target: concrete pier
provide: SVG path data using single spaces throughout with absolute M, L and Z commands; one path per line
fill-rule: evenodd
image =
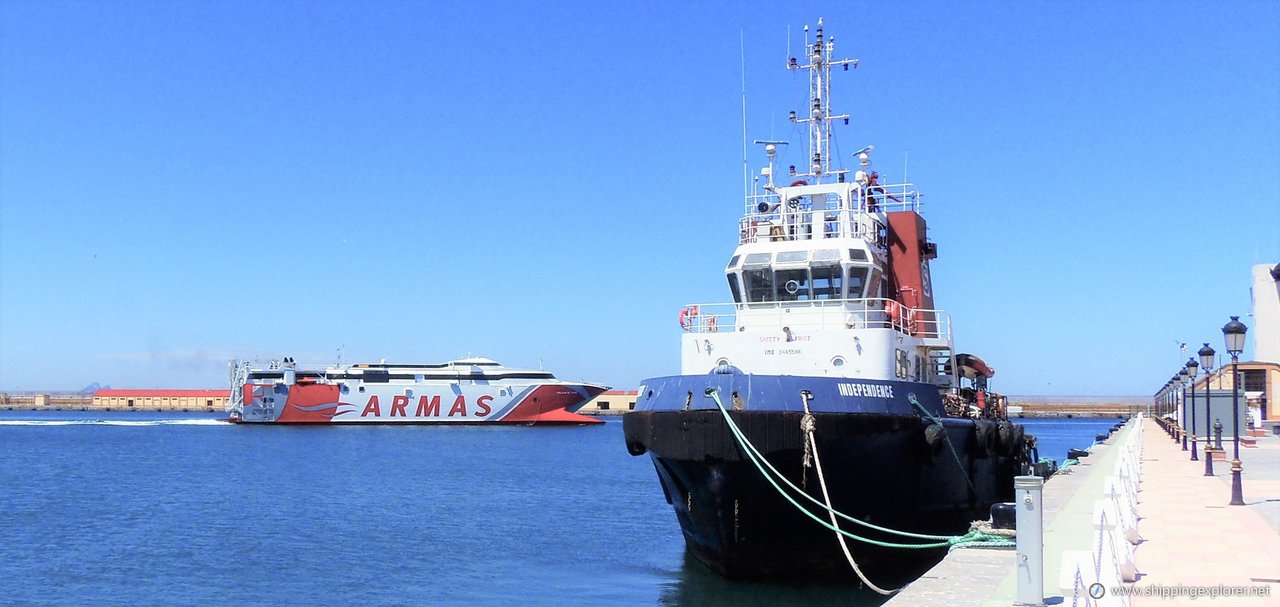
M 1258 440 L 1258 448 L 1243 448 L 1245 506 L 1230 507 L 1230 467 L 1218 464 L 1214 477 L 1203 477 L 1203 462 L 1192 461 L 1152 419 L 1143 420 L 1137 529 L 1142 541 L 1132 549 L 1137 581 L 1121 584 L 1135 595 L 1119 597 L 1108 584 L 1103 597 L 1064 597 L 1059 585 L 1064 552 L 1095 550 L 1094 504 L 1104 497 L 1107 478 L 1115 472 L 1122 450 L 1114 446 L 1136 433 L 1136 419 L 1092 450 L 1090 456 L 1052 477 L 1043 487 L 1045 604 L 1130 605 L 1238 605 L 1242 607 L 1280 604 L 1280 441 L 1273 437 Z M 1016 593 L 1015 556 L 1013 551 L 959 549 L 886 603 L 892 607 L 934 604 L 981 607 L 1014 606 Z M 1189 596 L 1142 596 L 1143 590 L 1219 587 L 1252 589 L 1253 596 Z

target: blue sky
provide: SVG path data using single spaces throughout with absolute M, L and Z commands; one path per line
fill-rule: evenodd
M 823 16 L 840 54 L 862 62 L 835 82 L 836 109 L 854 117 L 837 138 L 843 156 L 874 143 L 876 168 L 892 182 L 906 176 L 924 192 L 931 237 L 940 244 L 932 275 L 939 305 L 953 314 L 958 349 L 980 354 L 999 370 L 993 388 L 1013 394 L 1151 394 L 1186 360 L 1176 342 L 1222 344 L 1220 328 L 1233 313 L 1248 323 L 1250 266 L 1280 260 L 1280 5 L 1274 2 L 839 2 L 829 3 L 31 2 L 0 2 L 0 390 L 77 389 L 94 381 L 119 387 L 219 387 L 226 384 L 225 358 L 240 356 L 332 360 L 436 361 L 470 353 L 631 389 L 646 376 L 678 373 L 679 306 L 729 299 L 722 275 L 742 208 L 741 34 L 745 43 L 749 137 L 805 140 L 785 117 L 805 104 L 806 80 L 784 69 L 789 29 L 796 54 L 803 25 Z

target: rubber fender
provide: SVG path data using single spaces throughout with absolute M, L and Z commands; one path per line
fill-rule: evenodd
M 975 421 L 974 426 L 974 453 L 979 457 L 989 457 L 995 455 L 997 452 L 999 437 L 999 427 L 995 422 Z
M 647 450 L 643 443 L 637 440 L 627 440 L 626 445 L 628 452 L 633 456 L 639 456 L 644 454 Z
M 1025 440 L 1025 430 L 1022 426 L 1007 422 L 999 422 L 999 453 L 1004 456 L 1009 457 L 1014 456 L 1022 451 Z
M 946 439 L 946 431 L 942 424 L 936 422 L 930 424 L 924 428 L 924 437 L 927 448 L 927 452 L 931 458 L 936 460 L 942 453 Z

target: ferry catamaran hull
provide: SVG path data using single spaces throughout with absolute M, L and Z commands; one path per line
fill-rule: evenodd
M 430 365 L 363 364 L 311 370 L 301 369 L 290 360 L 272 362 L 262 366 L 240 361 L 232 364 L 232 392 L 228 409 L 231 421 L 242 423 L 308 424 L 599 424 L 602 420 L 575 413 L 582 405 L 606 390 L 606 386 L 560 381 L 548 372 L 506 368 L 489 359 L 475 358 Z

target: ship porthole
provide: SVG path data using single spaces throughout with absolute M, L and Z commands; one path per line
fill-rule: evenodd
M 845 364 L 846 360 L 841 356 L 837 356 L 832 359 L 831 363 L 833 367 L 841 367 Z

